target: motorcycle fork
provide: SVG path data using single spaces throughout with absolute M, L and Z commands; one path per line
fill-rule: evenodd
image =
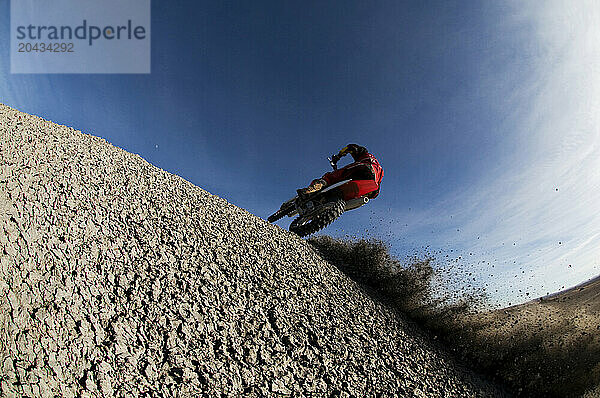
M 337 200 L 343 197 L 343 193 L 340 189 L 336 188 L 322 193 L 318 192 L 315 196 L 305 201 L 301 202 L 303 205 L 306 204 L 311 203 L 311 206 L 302 206 L 297 203 L 296 208 L 298 214 L 303 215 L 308 213 L 322 205 L 328 202 Z

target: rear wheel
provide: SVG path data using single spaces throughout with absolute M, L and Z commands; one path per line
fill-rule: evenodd
M 302 237 L 312 234 L 324 228 L 330 224 L 336 219 L 342 215 L 345 210 L 345 201 L 342 199 L 337 199 L 320 206 L 316 210 L 305 215 L 297 217 L 290 225 L 289 230 Z

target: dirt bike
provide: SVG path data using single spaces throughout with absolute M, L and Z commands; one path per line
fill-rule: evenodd
M 343 200 L 343 194 L 344 190 L 350 188 L 349 185 L 354 183 L 352 180 L 344 180 L 318 191 L 309 194 L 305 196 L 300 194 L 299 189 L 297 196 L 283 203 L 278 211 L 268 217 L 268 221 L 272 223 L 286 216 L 291 217 L 298 215 L 289 226 L 289 230 L 302 237 L 316 232 L 326 227 L 338 218 L 346 211 L 355 209 L 369 203 L 369 197 L 363 196 L 348 200 Z M 331 167 L 335 170 L 337 169 L 336 163 L 330 158 L 328 158 Z

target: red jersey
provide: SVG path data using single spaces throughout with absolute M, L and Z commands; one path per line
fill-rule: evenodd
M 379 194 L 380 184 L 384 175 L 383 169 L 377 159 L 371 153 L 366 153 L 354 162 L 340 169 L 327 173 L 322 177 L 327 183 L 328 186 L 347 179 L 362 181 L 374 181 L 376 184 L 365 185 L 367 192 L 362 193 L 362 195 L 369 194 L 369 198 L 374 198 Z

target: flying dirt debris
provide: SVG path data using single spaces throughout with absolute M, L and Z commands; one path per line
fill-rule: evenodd
M 472 366 L 493 376 L 520 396 L 551 398 L 600 397 L 600 276 L 564 291 L 508 308 L 491 309 L 483 291 L 465 289 L 458 295 L 439 294 L 450 284 L 442 278 L 436 278 L 436 271 L 432 265 L 435 259 L 430 256 L 401 261 L 394 257 L 385 243 L 374 239 L 346 239 L 318 236 L 308 240 L 326 260 L 333 264 L 362 286 L 374 297 L 406 315 L 443 342 L 445 346 Z
M 323 259 L 304 240 L 241 209 L 102 140 L 0 105 L 0 397 L 40 396 L 86 397 L 141 396 L 319 396 L 484 397 L 505 396 L 496 386 L 460 366 L 404 320 L 366 295 L 356 284 Z
M 466 327 L 461 329 L 461 333 L 472 355 L 495 369 L 501 377 L 529 392 L 535 391 L 539 396 L 550 397 L 600 397 L 600 276 L 588 282 L 547 297 L 534 300 L 512 307 L 466 317 L 463 322 Z

